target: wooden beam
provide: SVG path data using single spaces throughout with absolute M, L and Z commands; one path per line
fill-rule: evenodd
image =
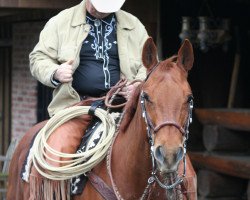
M 5 23 L 3 24 L 9 23 L 13 23 L 29 21 L 47 21 L 52 17 L 56 15 L 61 10 L 59 9 L 41 9 L 23 8 L 10 8 L 12 9 L 6 8 L 0 8 L 0 23 Z
M 201 168 L 210 169 L 210 170 L 225 174 L 232 176 L 241 178 L 250 179 L 250 156 L 232 156 L 218 155 L 203 153 L 189 152 L 188 155 L 189 155 L 192 162 L 196 167 Z
M 245 180 L 240 178 L 233 177 L 224 175 L 214 172 L 206 170 L 199 170 L 197 176 L 198 191 L 199 195 L 206 197 L 211 197 L 215 198 L 222 197 L 241 197 L 245 190 Z
M 18 0 L 0 0 L 0 7 L 18 7 Z
M 228 128 L 236 130 L 250 131 L 250 110 L 248 109 L 196 109 L 195 112 L 200 122 L 205 125 L 219 125 Z
M 11 47 L 12 45 L 12 40 L 10 39 L 0 39 L 0 47 Z
M 15 9 L 10 10 L 12 9 L 2 8 L 0 8 L 0 17 L 4 16 L 8 16 L 18 14 L 20 13 L 20 11 L 16 11 Z
M 0 7 L 13 8 L 42 8 L 57 9 L 61 9 L 70 7 L 75 5 L 81 2 L 81 0 L 72 0 L 68 1 L 56 0 L 50 1 L 52 0 L 0 0 Z
M 238 200 L 242 198 L 236 197 L 220 197 L 216 198 L 210 197 L 205 197 L 199 196 L 198 199 L 201 200 Z
M 245 152 L 249 150 L 249 141 L 250 135 L 224 128 L 220 126 L 214 125 L 204 125 L 203 130 L 203 143 L 207 151 L 211 152 L 212 151 L 218 151 L 237 152 Z

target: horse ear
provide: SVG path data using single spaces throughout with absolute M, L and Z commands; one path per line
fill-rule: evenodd
M 156 65 L 158 61 L 157 54 L 157 50 L 156 45 L 155 45 L 152 37 L 149 37 L 146 41 L 143 47 L 142 58 L 143 65 L 149 70 L 154 66 Z
M 177 64 L 179 67 L 183 67 L 187 72 L 192 68 L 194 60 L 193 49 L 192 45 L 189 40 L 186 39 L 180 48 L 178 52 Z

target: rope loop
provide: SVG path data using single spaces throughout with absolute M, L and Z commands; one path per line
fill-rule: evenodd
M 48 145 L 47 141 L 51 134 L 60 126 L 66 122 L 74 118 L 88 113 L 90 106 L 73 106 L 60 111 L 51 118 L 47 123 L 39 132 L 35 139 L 32 149 L 33 155 L 33 163 L 38 172 L 43 176 L 49 179 L 54 180 L 67 180 L 79 175 L 84 174 L 88 172 L 95 166 L 103 160 L 107 153 L 108 149 L 112 143 L 113 137 L 115 133 L 116 127 L 114 118 L 106 111 L 97 107 L 95 114 L 102 122 L 99 128 L 103 131 L 99 141 L 93 149 L 88 150 L 85 152 L 73 154 L 63 153 L 55 150 Z M 70 158 L 72 160 L 61 161 L 52 159 L 48 156 L 46 152 L 48 152 L 58 157 L 69 159 Z M 51 160 L 60 164 L 63 164 L 63 166 L 55 167 L 47 163 L 46 159 Z

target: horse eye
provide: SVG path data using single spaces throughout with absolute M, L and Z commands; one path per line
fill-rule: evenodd
M 151 102 L 150 99 L 149 95 L 148 94 L 144 92 L 144 94 L 143 94 L 146 101 Z
M 187 101 L 187 103 L 189 103 L 194 99 L 193 96 L 194 95 L 189 95 Z

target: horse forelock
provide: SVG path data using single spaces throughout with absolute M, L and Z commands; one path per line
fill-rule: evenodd
M 142 84 L 140 84 L 135 90 L 132 95 L 130 99 L 127 103 L 124 109 L 124 114 L 123 119 L 120 126 L 120 130 L 121 132 L 125 132 L 134 115 L 136 111 L 140 94 L 142 86 Z
M 160 64 L 160 70 L 158 71 L 160 74 L 164 74 L 164 72 L 174 72 L 173 74 L 174 79 L 175 78 L 180 77 L 181 80 L 185 80 L 187 79 L 187 75 L 188 75 L 186 70 L 182 67 L 179 67 L 177 64 L 177 60 L 178 56 L 176 55 L 175 55 L 171 57 L 166 59 L 167 60 L 162 61 L 162 64 Z M 175 72 L 176 72 L 181 76 L 176 76 L 178 75 Z
M 158 73 L 166 72 L 174 67 L 174 63 L 175 64 L 177 60 L 177 56 L 174 55 L 174 56 L 168 58 L 160 62 L 158 68 L 157 66 L 158 70 L 155 71 L 158 71 Z
M 176 62 L 178 57 L 177 55 L 174 55 L 170 57 L 167 59 L 167 61 L 172 62 Z

